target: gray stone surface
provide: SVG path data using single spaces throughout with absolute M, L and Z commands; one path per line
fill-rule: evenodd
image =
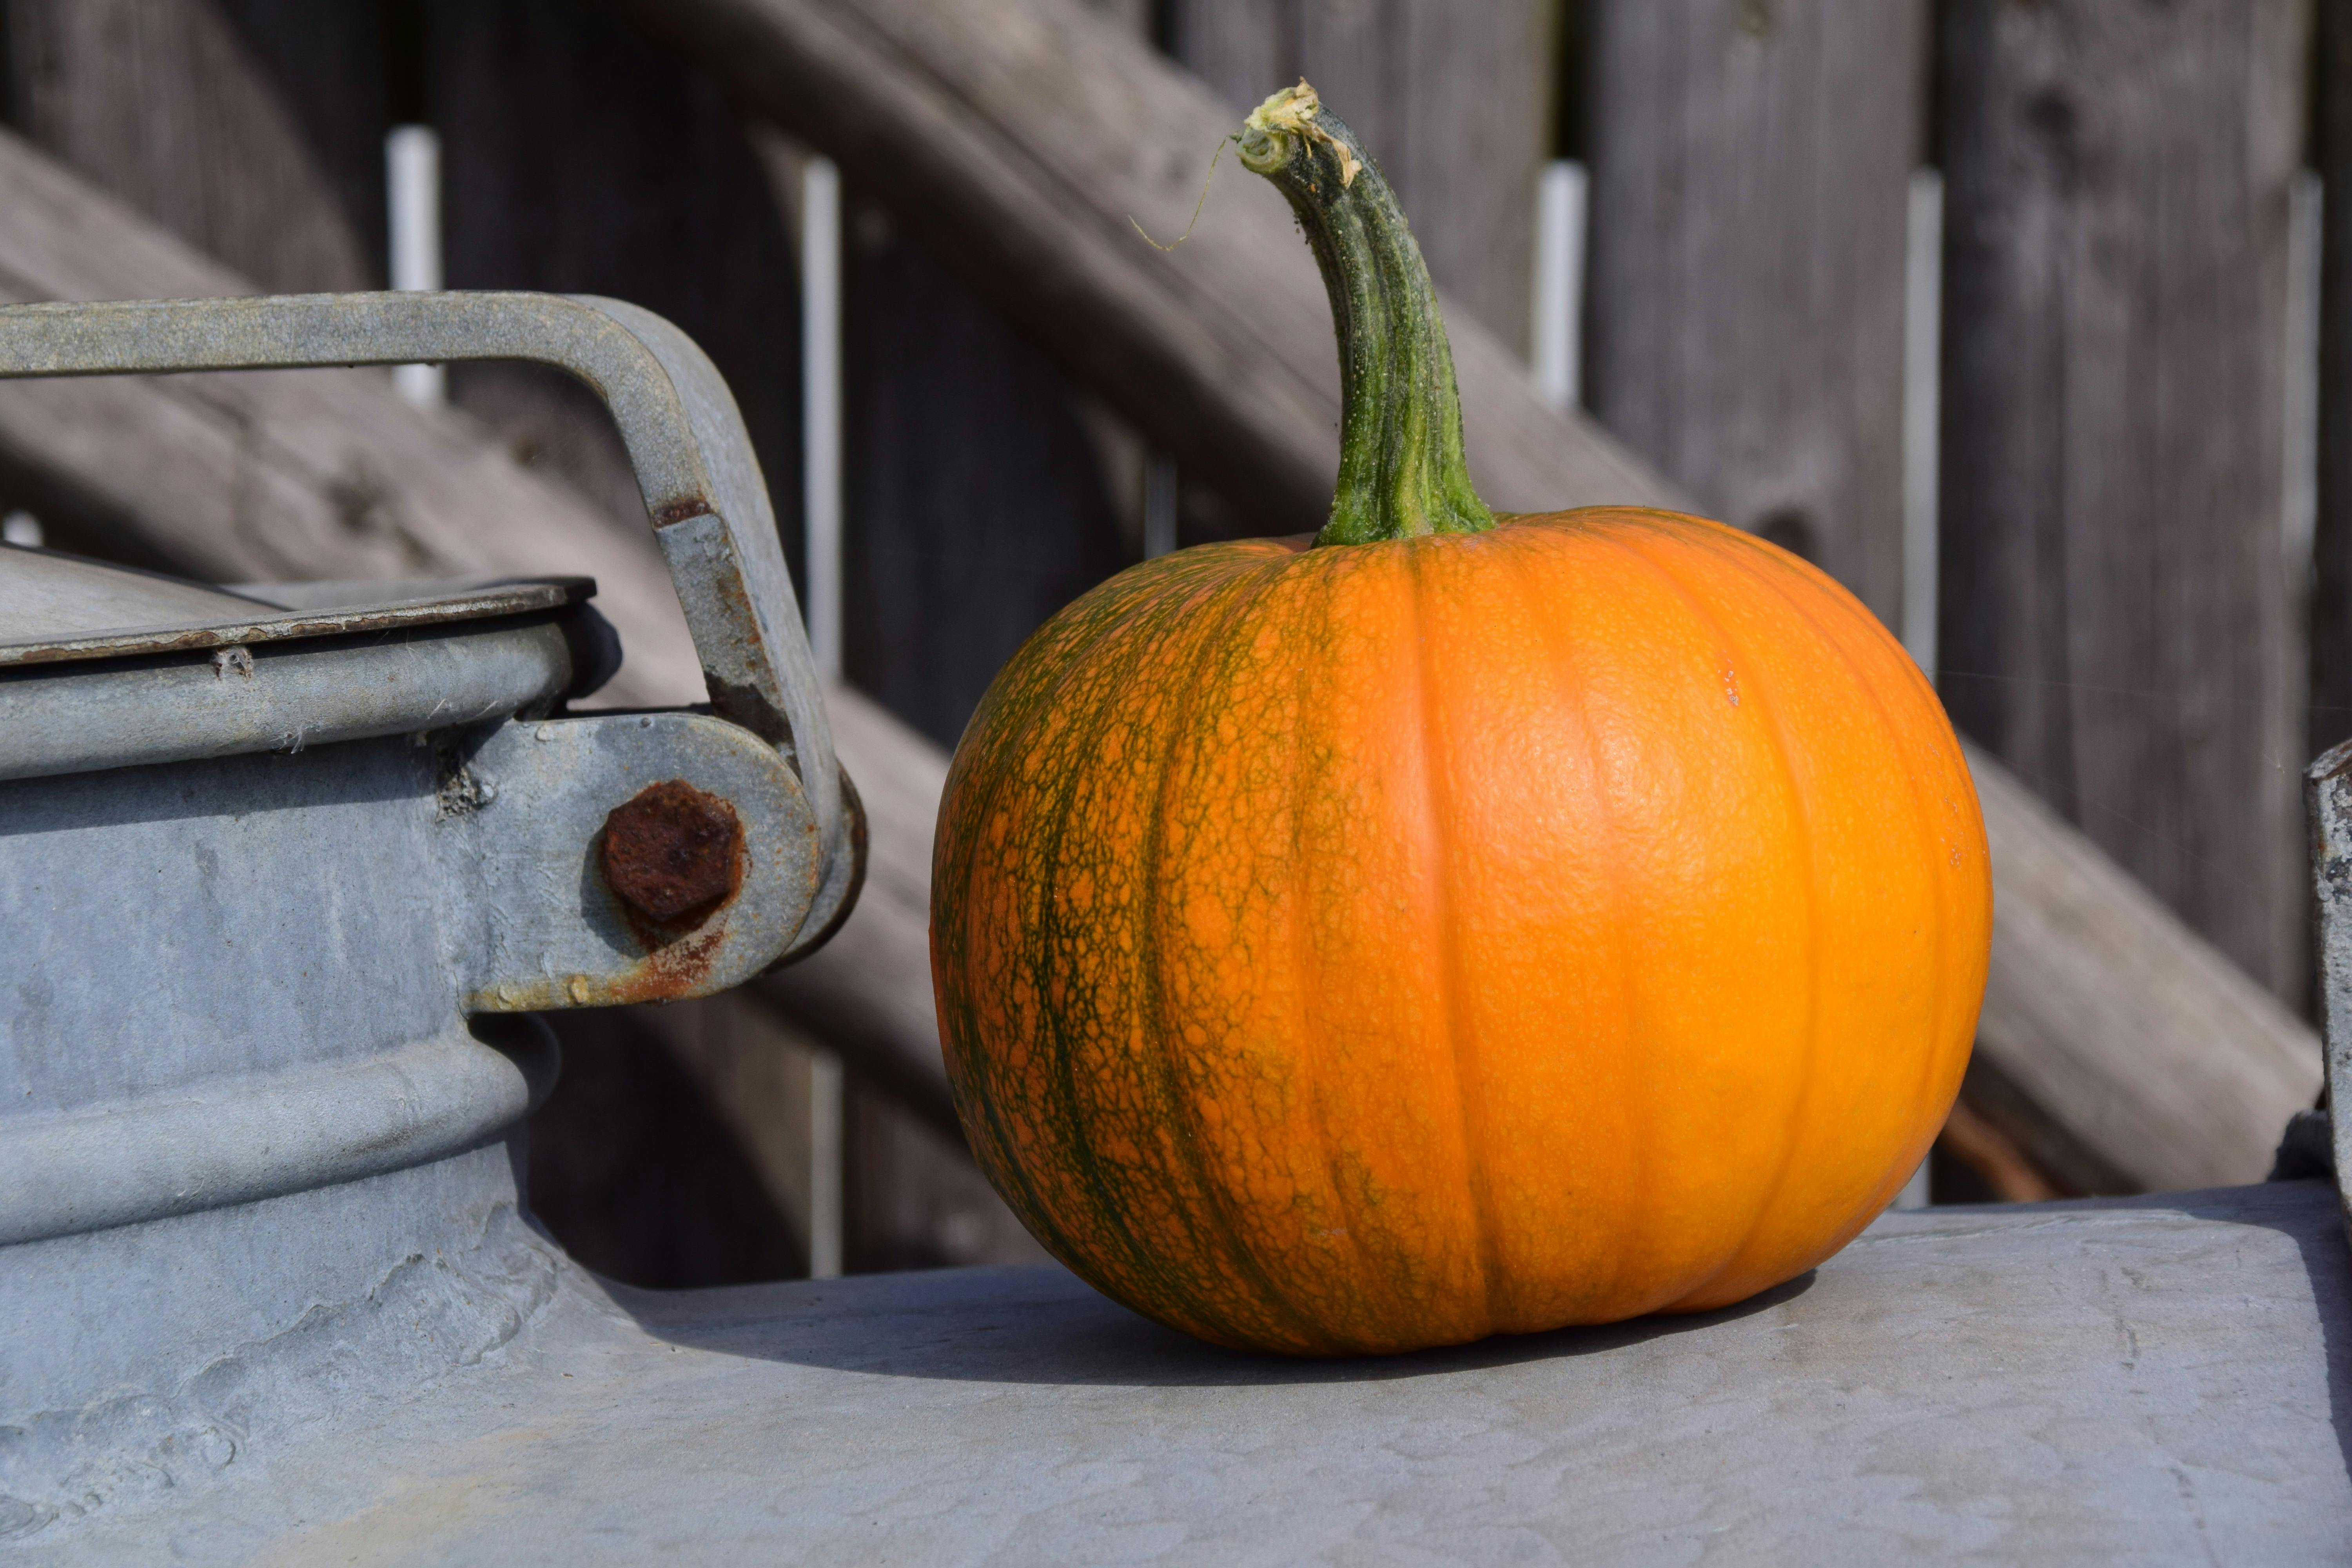
M 1142 1322 L 1055 1268 L 939 1272 L 667 1296 L 604 1289 L 572 1268 L 520 1333 L 424 1390 L 341 1401 L 331 1415 L 240 1441 L 232 1458 L 19 1535 L 0 1562 L 387 1563 L 1481 1563 L 2336 1562 L 2352 1556 L 2349 1265 L 2330 1187 L 2303 1183 L 2141 1199 L 1889 1215 L 1816 1273 L 1737 1310 L 1377 1361 L 1297 1363 L 1217 1352 Z

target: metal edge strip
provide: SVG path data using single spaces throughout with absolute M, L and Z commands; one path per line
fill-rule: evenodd
M 484 632 L 419 626 L 415 634 L 357 646 L 289 645 L 268 648 L 232 665 L 209 666 L 198 660 L 151 668 L 0 671 L 0 782 L 269 751 L 290 752 L 333 742 L 479 723 L 560 697 L 573 675 L 570 649 L 561 627 L 542 620 Z
M 459 596 L 397 603 L 291 611 L 276 616 L 197 626 L 108 628 L 76 637 L 20 643 L 0 642 L 0 668 L 176 652 L 415 627 L 560 608 L 587 597 L 593 588 L 583 578 L 516 584 Z

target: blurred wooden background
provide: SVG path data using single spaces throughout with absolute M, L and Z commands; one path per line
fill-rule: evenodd
M 1048 281 L 1028 280 L 971 215 L 1016 190 L 971 193 L 1028 88 L 902 144 L 863 131 L 929 50 L 1050 48 L 1135 121 L 1124 167 L 1188 209 L 1215 144 L 1171 132 L 1204 92 L 1230 117 L 1304 74 L 1360 133 L 1399 190 L 1462 333 L 1471 437 L 1536 473 L 1548 441 L 1599 478 L 1558 503 L 1680 497 L 1816 560 L 1916 645 L 1962 730 L 2041 799 L 2061 861 L 2084 837 L 2153 899 L 2095 865 L 2059 894 L 2017 886 L 2075 938 L 2179 953 L 2180 1028 L 2272 1052 L 2256 1122 L 2316 1082 L 2274 1062 L 2309 1046 L 2300 765 L 2352 723 L 2352 199 L 2320 207 L 2320 176 L 2352 164 L 2352 46 L 2340 10 L 2284 0 L 0 0 L 0 98 L 15 225 L 38 210 L 66 238 L 0 242 L 17 298 L 58 291 L 370 289 L 386 283 L 386 132 L 414 122 L 438 132 L 446 284 L 615 294 L 670 316 L 709 350 L 744 407 L 799 571 L 803 424 L 798 203 L 811 142 L 850 167 L 843 238 L 846 476 L 845 679 L 873 701 L 851 727 L 905 785 L 908 822 L 997 665 L 1053 610 L 1143 552 L 1148 470 L 1179 448 L 1179 542 L 1315 522 L 1216 434 L 1218 411 Z M 562 1016 L 566 1077 L 533 1130 L 532 1189 L 541 1217 L 589 1264 L 635 1283 L 684 1286 L 802 1273 L 810 1248 L 812 1050 L 849 1050 L 845 1264 L 855 1270 L 1037 1257 L 964 1156 L 921 1048 L 920 844 L 910 837 L 866 972 L 896 974 L 890 1055 L 852 1051 L 838 974 L 667 1009 Z M 384 572 L 446 565 L 455 546 L 404 519 L 418 500 L 401 466 L 463 449 L 520 469 L 538 512 L 642 529 L 625 463 L 593 400 L 551 374 L 476 366 L 451 375 L 452 409 L 389 456 L 316 475 L 257 440 L 276 405 L 215 400 L 221 454 L 175 434 L 190 405 L 0 398 L 0 505 L 30 510 L 60 546 L 217 577 L 349 557 Z M 2248 1131 L 2210 1164 L 2142 1160 L 2116 1100 L 2134 1064 L 2040 1074 L 2028 1028 L 1984 1058 L 1937 1159 L 1938 1199 L 2126 1189 L 2246 1164 Z M 1562 158 L 1586 171 L 1590 198 L 1578 382 L 1600 427 L 1484 415 L 1475 391 L 1531 349 L 1538 184 Z M 308 484 L 334 542 L 293 552 L 268 498 Z M 78 430 L 180 455 L 139 493 Z M 1203 266 L 1254 198 L 1227 170 L 1202 217 Z M 631 700 L 688 700 L 660 683 L 677 650 L 648 620 Z M 86 185 L 187 254 L 73 216 Z M 169 517 L 204 462 L 224 521 L 199 529 Z M 1920 236 L 1934 246 L 1925 344 L 1941 364 L 1918 398 Z M 71 234 L 96 258 L 152 247 L 150 268 L 72 263 Z M 2202 1111 L 2186 1091 L 2168 1140 L 2196 1142 Z M 608 567 L 605 598 L 658 591 Z

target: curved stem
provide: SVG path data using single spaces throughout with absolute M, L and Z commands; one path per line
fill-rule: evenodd
M 1280 188 L 1297 216 L 1327 283 L 1337 334 L 1343 394 L 1341 461 L 1330 516 L 1315 541 L 1320 546 L 1491 529 L 1496 521 L 1471 484 L 1464 454 L 1459 398 L 1447 337 L 1427 269 L 1393 193 L 1346 126 L 1321 108 L 1316 90 L 1304 81 L 1270 98 L 1250 115 L 1237 142 L 1242 163 Z

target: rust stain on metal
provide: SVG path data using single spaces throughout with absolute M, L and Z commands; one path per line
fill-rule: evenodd
M 605 881 L 622 905 L 634 931 L 650 952 L 666 948 L 700 925 L 740 890 L 745 869 L 744 835 L 732 805 L 682 780 L 670 780 L 647 786 L 608 816 L 599 837 L 600 866 Z
M 691 496 L 667 502 L 653 511 L 652 518 L 656 527 L 666 527 L 700 516 L 710 514 L 715 510 L 705 497 Z
M 599 976 L 580 973 L 497 984 L 466 997 L 467 1011 L 540 1011 L 582 1006 L 606 1006 L 671 1001 L 705 994 L 709 975 L 725 942 L 727 931 L 723 921 L 709 929 L 668 941 L 622 973 Z
M 722 926 L 676 941 L 655 950 L 636 970 L 600 988 L 608 994 L 599 1004 L 609 1005 L 670 1000 L 700 994 L 727 933 Z
M 649 785 L 609 814 L 593 847 L 600 872 L 624 921 L 646 956 L 618 973 L 555 974 L 498 982 L 467 997 L 468 1010 L 520 1011 L 667 1001 L 704 994 L 729 937 L 725 910 L 742 891 L 750 857 L 742 825 L 731 803 L 678 778 Z

